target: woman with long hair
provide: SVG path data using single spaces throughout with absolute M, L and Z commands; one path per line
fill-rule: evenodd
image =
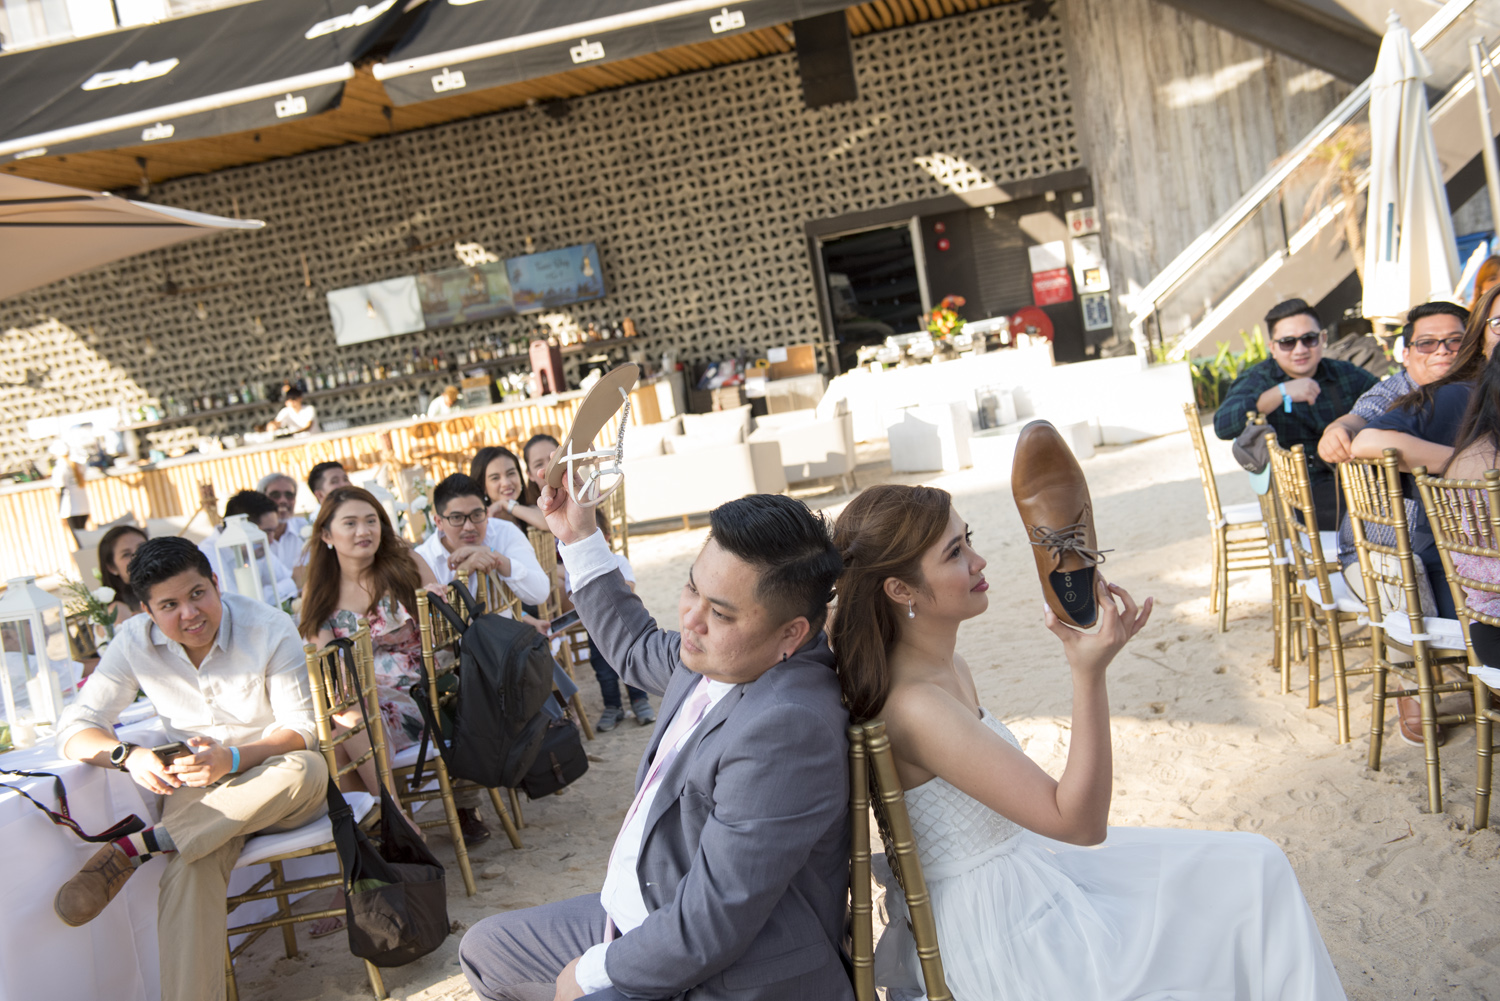
M 1500 257 L 1491 255 L 1483 261 L 1476 275 L 1473 295 L 1470 302 L 1470 308 L 1474 308 L 1474 304 L 1488 291 L 1500 283 Z
M 1153 602 L 1138 607 L 1126 591 L 1097 577 L 1100 629 L 1092 634 L 1068 627 L 1047 607 L 1043 620 L 1060 641 L 1073 678 L 1073 710 L 1068 760 L 1060 778 L 1054 779 L 1028 758 L 1011 732 L 980 705 L 972 672 L 956 650 L 959 626 L 988 609 L 985 561 L 971 546 L 969 532 L 945 491 L 927 487 L 883 485 L 867 489 L 851 502 L 835 524 L 835 542 L 845 560 L 830 635 L 844 696 L 854 720 L 884 720 L 932 900 L 948 986 L 963 1001 L 1054 1001 L 1063 997 L 1108 1001 L 1140 998 L 1341 999 L 1344 993 L 1290 866 L 1270 840 L 1248 833 L 1108 828 L 1113 763 L 1105 672 L 1112 659 L 1148 621 Z M 876 982 L 901 998 L 922 992 L 915 947 L 905 921 L 894 913 L 875 955 Z M 905 904 L 898 886 L 887 885 L 887 906 L 898 912 Z
M 1481 480 L 1486 471 L 1500 467 L 1500 357 L 1492 357 L 1481 373 L 1455 443 L 1453 455 L 1440 475 L 1454 479 Z M 1491 583 L 1500 583 L 1500 560 L 1455 552 L 1453 562 L 1456 573 L 1469 579 Z M 1470 636 L 1477 654 L 1486 665 L 1500 664 L 1500 629 L 1484 623 L 1475 622 L 1470 624 Z M 1500 615 L 1500 595 L 1476 588 L 1463 587 L 1469 606 L 1476 611 L 1491 615 Z
M 315 518 L 299 629 L 307 640 L 321 644 L 356 633 L 360 617 L 368 621 L 375 653 L 375 675 L 389 749 L 393 754 L 419 740 L 425 723 L 408 689 L 424 677 L 416 615 L 416 589 L 437 583 L 429 567 L 400 539 L 378 499 L 360 487 L 344 486 L 329 492 Z M 365 785 L 373 790 L 373 767 Z
M 524 534 L 530 526 L 547 531 L 546 520 L 536 505 L 538 491 L 528 481 L 521 463 L 511 451 L 501 446 L 486 446 L 478 451 L 471 463 L 469 475 L 484 488 L 490 517 L 514 523 Z
M 97 551 L 100 579 L 103 586 L 111 588 L 116 594 L 111 607 L 117 614 L 116 625 L 141 611 L 141 603 L 130 587 L 128 566 L 135 553 L 148 538 L 144 529 L 129 525 L 119 525 L 107 531 L 100 541 Z

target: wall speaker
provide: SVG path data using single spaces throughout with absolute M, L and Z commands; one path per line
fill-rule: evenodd
M 793 22 L 798 70 L 806 107 L 813 108 L 857 100 L 858 94 L 851 40 L 845 13 L 839 10 L 830 13 Z

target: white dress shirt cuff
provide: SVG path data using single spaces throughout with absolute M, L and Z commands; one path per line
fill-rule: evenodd
M 616 569 L 618 565 L 606 539 L 601 531 L 597 530 L 585 538 L 570 545 L 560 545 L 560 553 L 569 575 L 572 590 L 576 591 L 592 581 Z
M 607 989 L 613 985 L 607 974 L 605 960 L 608 943 L 601 943 L 591 947 L 581 956 L 575 969 L 575 978 L 580 988 L 586 995 Z

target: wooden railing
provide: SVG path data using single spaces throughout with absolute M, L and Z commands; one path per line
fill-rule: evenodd
M 398 466 L 422 465 L 434 481 L 456 472 L 467 473 L 470 459 L 481 446 L 502 445 L 519 454 L 522 443 L 534 433 L 549 433 L 558 438 L 571 423 L 582 394 L 575 393 L 457 415 L 443 420 L 426 420 L 380 425 L 175 461 L 153 469 L 90 476 L 86 484 L 92 512 L 91 528 L 132 512 L 142 524 L 149 518 L 189 517 L 199 508 L 200 484 L 210 482 L 221 501 L 240 489 L 253 488 L 262 476 L 279 469 L 302 481 L 317 462 L 337 461 L 353 472 L 388 461 Z M 79 574 L 72 558 L 73 540 L 57 517 L 58 495 L 46 482 L 0 490 L 0 580 L 27 574 L 43 576 L 57 572 L 74 578 Z M 601 433 L 599 442 L 615 440 L 617 417 Z

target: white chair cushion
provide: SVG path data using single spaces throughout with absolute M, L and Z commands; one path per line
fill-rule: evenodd
M 1429 647 L 1442 650 L 1462 651 L 1466 650 L 1461 623 L 1457 619 L 1424 617 L 1423 624 L 1428 638 L 1427 642 Z M 1404 645 L 1411 645 L 1412 637 L 1409 617 L 1402 612 L 1389 612 L 1384 615 L 1383 623 L 1387 636 Z
M 420 740 L 397 752 L 392 759 L 392 768 L 397 769 L 412 766 L 416 764 L 421 745 Z M 429 764 L 438 753 L 429 741 L 427 751 L 426 760 Z
M 326 814 L 313 822 L 291 831 L 279 833 L 257 835 L 248 839 L 235 865 L 236 869 L 247 867 L 290 852 L 316 847 L 332 841 L 333 837 L 331 822 Z M 352 810 L 356 823 L 362 822 L 375 805 L 375 798 L 368 793 L 346 792 L 344 796 Z
M 1367 611 L 1365 603 L 1351 592 L 1341 574 L 1331 572 L 1329 581 L 1336 609 L 1341 612 L 1360 613 Z M 1303 590 L 1316 602 L 1321 603 L 1321 590 L 1315 577 L 1298 582 Z
M 1500 690 L 1500 670 L 1487 666 L 1469 667 L 1469 673 L 1477 677 L 1487 686 L 1492 689 Z
M 1257 523 L 1263 523 L 1263 517 L 1259 502 L 1239 503 L 1222 507 L 1222 514 L 1225 522 L 1230 525 Z

